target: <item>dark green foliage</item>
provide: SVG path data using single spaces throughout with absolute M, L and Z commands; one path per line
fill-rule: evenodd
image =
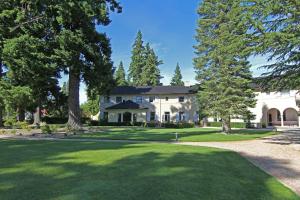
M 129 76 L 128 76 L 130 84 L 136 86 L 155 86 L 160 84 L 160 79 L 161 79 L 159 67 L 163 62 L 159 60 L 153 49 L 151 48 L 149 43 L 147 43 L 145 47 L 143 44 L 142 35 L 141 31 L 139 31 L 133 46 L 130 66 L 129 69 Z
M 117 69 L 115 73 L 115 81 L 117 86 L 124 86 L 128 85 L 127 81 L 126 80 L 126 76 L 125 71 L 123 66 L 123 62 L 121 61 L 118 68 Z
M 246 14 L 251 17 L 251 23 L 249 29 L 253 34 L 251 38 L 256 47 L 252 49 L 252 53 L 266 55 L 270 61 L 271 60 L 273 64 L 264 65 L 268 72 L 262 75 L 266 77 L 264 78 L 261 85 L 266 89 L 299 89 L 300 81 L 300 12 L 300 1 L 286 0 L 270 0 L 266 1 L 262 0 L 258 0 L 255 4 L 244 4 L 249 6 Z
M 177 63 L 174 75 L 172 78 L 170 85 L 175 86 L 184 86 L 184 82 L 182 80 L 182 76 L 180 68 L 179 63 Z
M 144 52 L 145 60 L 145 64 L 142 69 L 142 73 L 140 79 L 140 83 L 138 83 L 142 86 L 155 86 L 160 85 L 160 78 L 161 80 L 160 71 L 158 67 L 158 66 L 162 64 L 162 61 L 158 59 L 153 49 L 151 48 L 149 43 L 147 43 L 145 49 L 145 54 Z
M 100 105 L 99 96 L 95 97 L 97 98 L 88 98 L 88 100 L 80 106 L 81 108 L 83 118 L 84 117 L 92 117 L 90 116 L 98 114 L 100 109 Z
M 198 13 L 200 18 L 198 22 L 198 26 L 196 39 L 199 44 L 195 47 L 197 56 L 194 61 L 197 77 L 201 87 L 199 94 L 199 98 L 200 108 L 205 115 L 212 116 L 218 116 L 222 118 L 224 131 L 228 133 L 231 131 L 230 124 L 230 119 L 234 116 L 242 116 L 248 113 L 248 108 L 255 106 L 255 97 L 254 92 L 251 88 L 252 76 L 250 70 L 250 66 L 247 60 L 249 55 L 246 49 L 247 42 L 241 39 L 247 35 L 247 30 L 242 22 L 244 21 L 243 10 L 240 6 L 240 1 L 231 0 L 226 2 L 220 1 L 213 3 L 209 0 L 205 0 L 200 6 Z
M 247 123 L 243 122 L 231 122 L 230 124 L 231 128 L 248 128 L 247 125 Z M 222 127 L 222 122 L 208 122 L 207 125 L 209 127 Z

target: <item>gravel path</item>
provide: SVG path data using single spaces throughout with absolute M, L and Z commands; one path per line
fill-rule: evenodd
M 231 150 L 237 152 L 246 158 L 251 162 L 266 172 L 275 177 L 284 184 L 300 195 L 300 151 L 299 144 L 290 142 L 280 139 L 280 142 L 272 136 L 271 138 L 267 138 L 258 140 L 247 141 L 231 142 L 182 142 L 178 144 L 184 145 L 203 146 L 219 148 Z

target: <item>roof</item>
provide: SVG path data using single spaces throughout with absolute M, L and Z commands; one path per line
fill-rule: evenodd
M 141 94 L 139 95 L 147 94 L 151 95 L 152 94 L 193 94 L 197 92 L 194 87 L 178 86 L 133 86 L 118 86 L 120 87 L 115 87 L 110 93 L 110 94 L 115 95 L 134 95 Z
M 107 109 L 147 109 L 149 108 L 143 107 L 140 105 L 130 100 L 127 101 L 125 101 L 120 103 L 106 108 Z

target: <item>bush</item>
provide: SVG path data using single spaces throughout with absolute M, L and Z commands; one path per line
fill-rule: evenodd
M 17 122 L 15 118 L 16 117 L 9 117 L 5 119 L 4 126 L 13 127 L 16 123 Z
M 47 125 L 41 126 L 41 130 L 43 134 L 51 134 L 52 132 L 52 131 L 49 125 L 45 124 Z
M 194 124 L 192 123 L 184 122 L 180 122 L 178 123 L 162 123 L 162 127 L 169 128 L 193 128 L 194 126 Z
M 16 128 L 26 129 L 27 130 L 29 126 L 30 125 L 26 122 L 16 122 L 15 124 Z
M 231 128 L 247 128 L 247 123 L 243 122 L 231 122 Z M 208 127 L 222 127 L 222 122 L 209 122 L 207 123 Z
M 58 126 L 56 125 L 50 125 L 50 129 L 52 133 L 57 133 L 58 129 Z

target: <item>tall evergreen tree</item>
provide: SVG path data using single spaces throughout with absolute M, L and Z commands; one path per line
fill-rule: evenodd
M 177 63 L 174 75 L 172 79 L 170 84 L 173 86 L 184 86 L 184 82 L 182 80 L 182 76 L 180 68 L 179 63 Z
M 123 62 L 121 61 L 117 70 L 116 69 L 115 77 L 115 81 L 117 86 L 126 86 L 127 84 L 125 71 L 123 66 Z
M 251 38 L 256 47 L 252 49 L 253 54 L 263 54 L 273 63 L 264 66 L 268 72 L 263 74 L 264 78 L 261 85 L 269 89 L 291 89 L 291 88 L 300 90 L 300 32 L 300 1 L 286 0 L 271 0 L 267 1 L 261 0 L 257 0 L 255 4 L 251 1 L 244 4 L 248 8 L 246 13 L 252 21 L 251 26 L 248 27 L 253 34 Z
M 227 133 L 231 132 L 230 122 L 232 117 L 243 116 L 249 114 L 248 107 L 255 107 L 255 95 L 250 85 L 252 81 L 252 77 L 249 63 L 247 62 L 248 54 L 246 50 L 246 41 L 242 40 L 247 32 L 247 28 L 242 24 L 245 19 L 242 14 L 244 10 L 240 5 L 241 1 L 229 0 L 225 2 L 220 0 L 216 1 L 208 0 L 204 0 L 201 5 L 198 11 L 200 18 L 198 22 L 198 26 L 196 39 L 198 43 L 196 47 L 196 57 L 194 61 L 195 67 L 197 71 L 197 79 L 201 85 L 202 90 L 198 93 L 200 105 L 206 115 L 221 117 L 223 124 L 223 131 Z
M 163 63 L 161 60 L 160 61 L 152 48 L 151 48 L 149 43 L 147 43 L 145 49 L 144 53 L 145 61 L 145 65 L 143 66 L 140 81 L 140 85 L 147 86 L 155 86 L 160 85 L 160 81 L 161 77 L 160 74 L 159 65 Z
M 141 75 L 143 72 L 143 68 L 145 64 L 145 55 L 144 57 L 145 48 L 143 45 L 142 32 L 139 30 L 138 32 L 134 43 L 132 49 L 131 64 L 130 62 L 128 78 L 129 79 L 131 84 L 134 85 L 141 85 L 140 79 L 141 81 Z

